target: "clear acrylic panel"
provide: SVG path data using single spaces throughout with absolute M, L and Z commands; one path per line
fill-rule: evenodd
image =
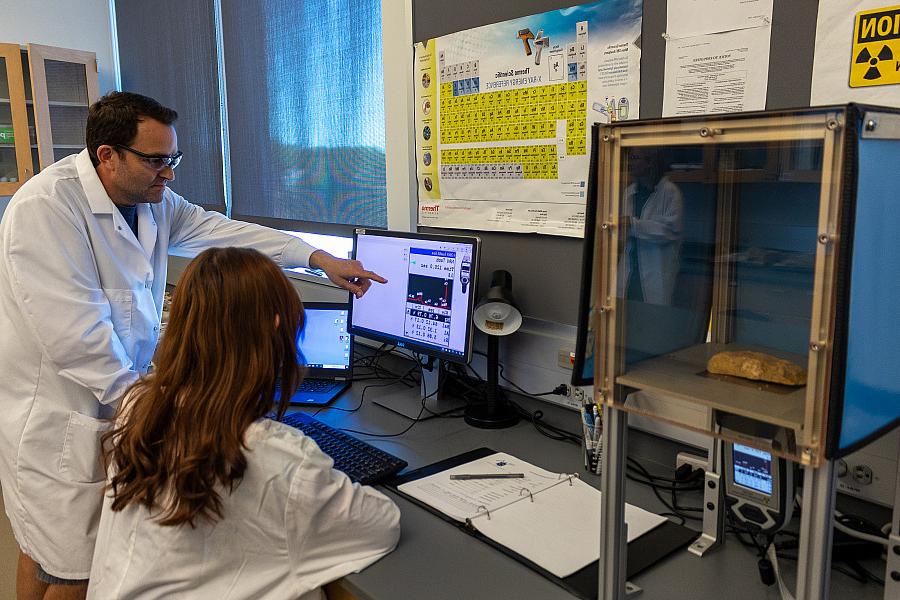
M 618 261 L 616 283 L 618 336 L 617 353 L 624 365 L 617 382 L 625 386 L 625 404 L 638 405 L 672 396 L 713 408 L 719 414 L 761 420 L 774 451 L 795 452 L 793 433 L 804 426 L 807 355 L 811 327 L 823 142 L 805 141 L 624 147 L 620 157 Z M 795 364 L 797 371 L 794 384 L 761 381 L 708 372 L 708 360 L 723 351 L 754 351 Z
M 715 241 L 715 213 L 716 185 L 703 170 L 703 149 L 696 146 L 630 148 L 624 152 L 621 191 L 618 279 L 616 285 L 621 314 L 625 315 L 624 344 L 626 365 L 664 354 L 704 341 L 709 321 L 712 248 Z
M 624 153 L 620 211 L 621 222 L 617 294 L 625 303 L 627 318 L 623 343 L 628 364 L 708 341 L 741 344 L 805 355 L 809 337 L 821 170 L 821 142 L 788 142 L 726 145 L 715 147 L 682 146 L 630 148 Z M 726 278 L 717 312 L 712 314 L 716 272 Z M 723 227 L 730 233 L 719 243 L 729 245 L 716 255 L 717 235 L 724 236 Z M 709 330 L 713 321 L 725 323 L 719 332 Z M 704 152 L 713 154 L 710 161 L 704 161 Z M 704 164 L 714 164 L 714 170 L 704 168 Z

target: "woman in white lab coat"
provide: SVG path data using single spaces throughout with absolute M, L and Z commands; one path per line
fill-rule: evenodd
M 251 249 L 207 249 L 188 266 L 175 291 L 168 326 L 156 353 L 156 370 L 131 387 L 119 409 L 115 427 L 103 439 L 110 476 L 92 566 L 88 596 L 97 599 L 207 598 L 219 600 L 246 598 L 321 598 L 324 584 L 372 563 L 395 548 L 399 535 L 399 511 L 391 500 L 372 488 L 351 483 L 313 441 L 291 427 L 264 417 L 274 409 L 282 415 L 303 373 L 297 362 L 296 335 L 302 324 L 302 306 L 292 286 L 273 261 Z M 276 407 L 276 384 L 280 378 L 282 393 Z

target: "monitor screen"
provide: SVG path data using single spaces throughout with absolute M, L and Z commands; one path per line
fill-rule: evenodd
M 349 323 L 349 305 L 328 306 L 318 303 L 306 303 L 304 313 L 304 326 L 298 338 L 298 349 L 305 365 L 312 371 L 323 369 L 349 371 L 351 367 L 352 353 L 351 335 L 348 331 Z
M 773 490 L 772 461 L 772 454 L 739 444 L 733 444 L 733 477 L 734 483 L 766 495 L 771 495 Z
M 368 269 L 386 277 L 388 284 L 373 284 L 361 299 L 352 298 L 351 332 L 375 340 L 393 344 L 413 351 L 456 362 L 468 362 L 471 357 L 473 323 L 472 318 L 476 288 L 479 242 L 477 237 L 357 230 L 354 239 L 354 257 Z
M 349 237 L 285 230 L 279 230 L 285 233 L 294 236 L 317 248 L 325 251 L 339 258 L 350 258 L 352 254 L 353 239 Z M 286 271 L 319 277 L 328 280 L 327 276 L 322 270 L 309 267 L 296 267 L 285 269 Z

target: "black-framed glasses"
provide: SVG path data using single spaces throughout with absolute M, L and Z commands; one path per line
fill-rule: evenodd
M 183 156 L 183 151 L 178 151 L 172 155 L 153 155 L 144 153 L 125 145 L 115 145 L 116 148 L 126 150 L 136 155 L 141 158 L 152 168 L 158 171 L 162 170 L 166 167 L 176 168 L 179 164 Z

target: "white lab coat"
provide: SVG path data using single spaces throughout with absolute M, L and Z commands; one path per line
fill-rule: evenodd
M 285 266 L 305 265 L 314 249 L 294 237 L 251 224 L 232 221 L 217 213 L 205 211 L 167 189 L 161 203 L 138 205 L 138 239 L 106 193 L 85 151 L 57 162 L 26 183 L 13 197 L 0 224 L 0 475 L 6 510 L 20 548 L 56 577 L 79 579 L 88 578 L 101 502 L 101 490 L 105 474 L 100 463 L 98 439 L 122 392 L 148 369 L 157 342 L 169 247 L 198 250 L 209 246 L 253 246 Z
M 391 500 L 373 488 L 351 483 L 345 474 L 332 469 L 332 462 L 311 439 L 287 425 L 261 419 L 250 426 L 245 434 L 247 466 L 243 479 L 231 494 L 222 491 L 223 519 L 215 523 L 199 520 L 195 526 L 160 526 L 146 508 L 133 504 L 118 512 L 111 511 L 109 496 L 104 503 L 90 580 L 88 598 L 103 600 L 205 599 L 226 600 L 249 599 L 321 599 L 321 585 L 362 569 L 393 550 L 399 538 L 399 510 Z
M 636 252 L 643 298 L 644 302 L 665 305 L 671 304 L 679 268 L 680 252 L 683 234 L 683 197 L 678 187 L 664 176 L 656 185 L 644 204 L 640 215 L 634 215 L 634 197 L 637 185 L 631 184 L 625 190 L 623 206 L 623 216 L 631 217 L 631 235 L 626 242 L 618 270 L 618 289 L 623 297 L 631 272 L 631 253 Z

